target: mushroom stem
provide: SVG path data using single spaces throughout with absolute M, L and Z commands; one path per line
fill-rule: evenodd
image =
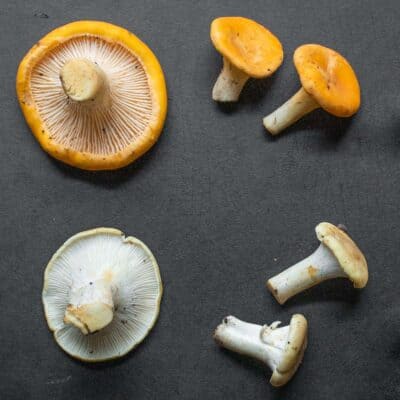
M 317 250 L 310 256 L 306 258 L 267 281 L 267 287 L 281 305 L 293 296 L 305 290 L 326 280 L 341 277 L 348 277 L 333 254 L 322 242 Z
M 109 283 L 104 280 L 98 280 L 87 285 L 71 290 L 69 305 L 67 306 L 64 317 L 64 323 L 73 325 L 81 330 L 84 335 L 96 332 L 107 326 L 113 319 L 114 306 L 112 289 Z
M 71 100 L 81 103 L 89 103 L 89 104 L 101 102 L 105 100 L 108 86 L 107 79 L 105 74 L 98 65 L 91 61 L 86 59 L 72 59 L 64 64 L 60 73 L 60 78 L 64 92 Z
M 230 62 L 224 57 L 223 60 L 223 68 L 213 88 L 212 95 L 213 100 L 221 102 L 233 102 L 237 101 L 243 88 L 249 77 L 246 73 L 242 71 L 237 68 Z
M 224 318 L 222 323 L 218 326 L 214 334 L 214 338 L 220 346 L 240 354 L 256 359 L 269 366 L 273 371 L 277 366 L 281 359 L 289 333 L 289 326 L 278 328 L 279 322 L 275 322 L 269 326 L 267 325 L 263 326 L 242 321 L 232 316 Z
M 320 107 L 313 97 L 306 92 L 303 87 L 299 91 L 280 107 L 263 119 L 263 123 L 265 127 L 272 135 L 276 135 L 312 111 Z

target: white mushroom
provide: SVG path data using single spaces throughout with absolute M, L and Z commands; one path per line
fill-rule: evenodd
M 273 386 L 283 386 L 290 380 L 295 373 L 301 362 L 307 345 L 307 321 L 303 315 L 299 314 L 294 314 L 291 319 L 289 326 L 279 327 L 281 322 L 277 321 L 271 324 L 263 326 L 242 321 L 232 316 L 225 317 L 222 322 L 217 328 L 214 334 L 214 338 L 219 345 L 225 348 L 238 353 L 258 360 L 267 365 L 273 371 L 270 382 Z
M 358 247 L 342 229 L 324 221 L 316 227 L 316 234 L 321 243 L 317 249 L 313 254 L 268 280 L 267 286 L 278 302 L 282 304 L 293 296 L 305 290 L 326 280 L 336 278 L 347 278 L 351 280 L 355 288 L 363 288 L 367 284 L 368 278 L 368 270 L 367 263 L 364 256 Z
M 70 238 L 53 256 L 46 269 L 42 298 L 49 327 L 54 333 L 55 340 L 71 356 L 87 361 L 102 361 L 119 357 L 127 353 L 143 340 L 153 326 L 158 316 L 162 290 L 162 285 L 156 260 L 145 244 L 133 237 L 125 237 L 119 230 L 108 228 L 99 228 L 80 233 Z

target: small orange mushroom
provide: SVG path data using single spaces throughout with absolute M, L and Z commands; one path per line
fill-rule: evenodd
M 322 108 L 329 113 L 339 117 L 349 117 L 356 113 L 360 106 L 360 87 L 355 73 L 351 66 L 345 58 L 334 50 L 315 44 L 309 44 L 298 47 L 294 54 L 294 63 L 301 81 L 302 87 L 293 97 L 272 113 L 263 119 L 264 126 L 272 135 L 276 135 L 294 123 L 305 115 L 318 108 Z
M 211 25 L 211 39 L 215 47 L 223 55 L 223 68 L 213 88 L 212 96 L 215 101 L 226 102 L 232 102 L 237 101 L 244 86 L 249 78 L 265 78 L 273 74 L 281 64 L 283 60 L 283 50 L 279 39 L 275 36 L 267 29 L 253 20 L 241 17 L 221 17 L 214 20 Z
M 17 94 L 24 115 L 34 135 L 44 150 L 52 156 L 70 165 L 87 170 L 107 170 L 120 168 L 132 162 L 146 152 L 157 140 L 163 127 L 167 108 L 167 95 L 163 72 L 157 59 L 150 49 L 138 38 L 130 32 L 120 27 L 108 23 L 96 21 L 77 21 L 55 29 L 43 38 L 29 51 L 20 64 L 17 76 Z

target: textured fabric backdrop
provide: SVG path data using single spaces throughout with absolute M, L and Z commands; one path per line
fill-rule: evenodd
M 0 4 L 0 115 L 1 125 L 0 166 L 0 398 L 6 400 L 80 399 L 85 400 L 177 399 L 394 400 L 400 399 L 400 335 L 399 265 L 400 95 L 400 9 L 398 0 L 335 1 L 315 0 L 188 1 L 180 0 L 151 1 L 117 0 L 82 1 L 18 0 Z M 90 173 L 72 169 L 48 157 L 33 138 L 19 110 L 14 90 L 17 65 L 28 49 L 51 29 L 76 19 L 97 19 L 109 21 L 132 30 L 154 50 L 164 69 L 169 87 L 169 114 L 162 138 L 150 153 L 131 166 L 118 172 Z M 84 229 L 108 225 L 140 238 L 151 248 L 159 262 L 165 289 L 159 321 L 145 342 L 128 356 L 117 362 L 99 365 L 82 364 L 65 355 L 55 343 L 44 321 L 41 300 L 44 267 L 54 252 L 68 237 Z M 353 119 L 343 121 L 318 110 L 275 140 L 267 136 L 262 125 L 262 117 L 289 98 L 300 86 L 292 61 L 292 53 L 299 44 L 317 42 L 338 50 L 349 59 L 358 75 L 362 89 L 362 109 Z M 220 107 L 211 101 L 211 89 L 221 67 L 221 58 L 209 41 L 209 25 L 213 18 L 224 15 L 244 15 L 265 24 L 281 39 L 285 52 L 284 64 L 270 80 L 248 83 L 237 106 Z M 370 282 L 364 291 L 354 291 L 348 281 L 331 281 L 298 296 L 281 308 L 266 290 L 264 280 L 312 252 L 318 246 L 313 227 L 322 220 L 345 224 L 369 260 Z M 309 344 L 304 361 L 295 378 L 282 390 L 273 389 L 268 382 L 271 372 L 252 362 L 217 348 L 212 339 L 213 329 L 227 313 L 260 324 L 281 320 L 286 323 L 294 312 L 304 313 L 310 324 Z

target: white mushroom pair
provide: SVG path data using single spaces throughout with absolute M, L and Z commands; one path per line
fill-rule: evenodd
M 275 322 L 268 326 L 262 326 L 244 322 L 234 317 L 226 317 L 216 330 L 214 336 L 215 340 L 223 347 L 235 352 L 257 359 L 267 365 L 273 372 L 270 382 L 274 386 L 281 386 L 287 383 L 295 373 L 302 360 L 307 343 L 307 321 L 303 315 L 294 314 L 289 325 L 278 329 L 280 322 Z M 268 281 L 267 286 L 277 300 L 281 304 L 296 294 L 326 280 L 340 277 L 350 279 L 356 288 L 363 288 L 368 282 L 368 267 L 364 256 L 358 247 L 342 228 L 323 221 L 316 228 L 316 234 L 321 243 L 317 250 L 311 255 Z

